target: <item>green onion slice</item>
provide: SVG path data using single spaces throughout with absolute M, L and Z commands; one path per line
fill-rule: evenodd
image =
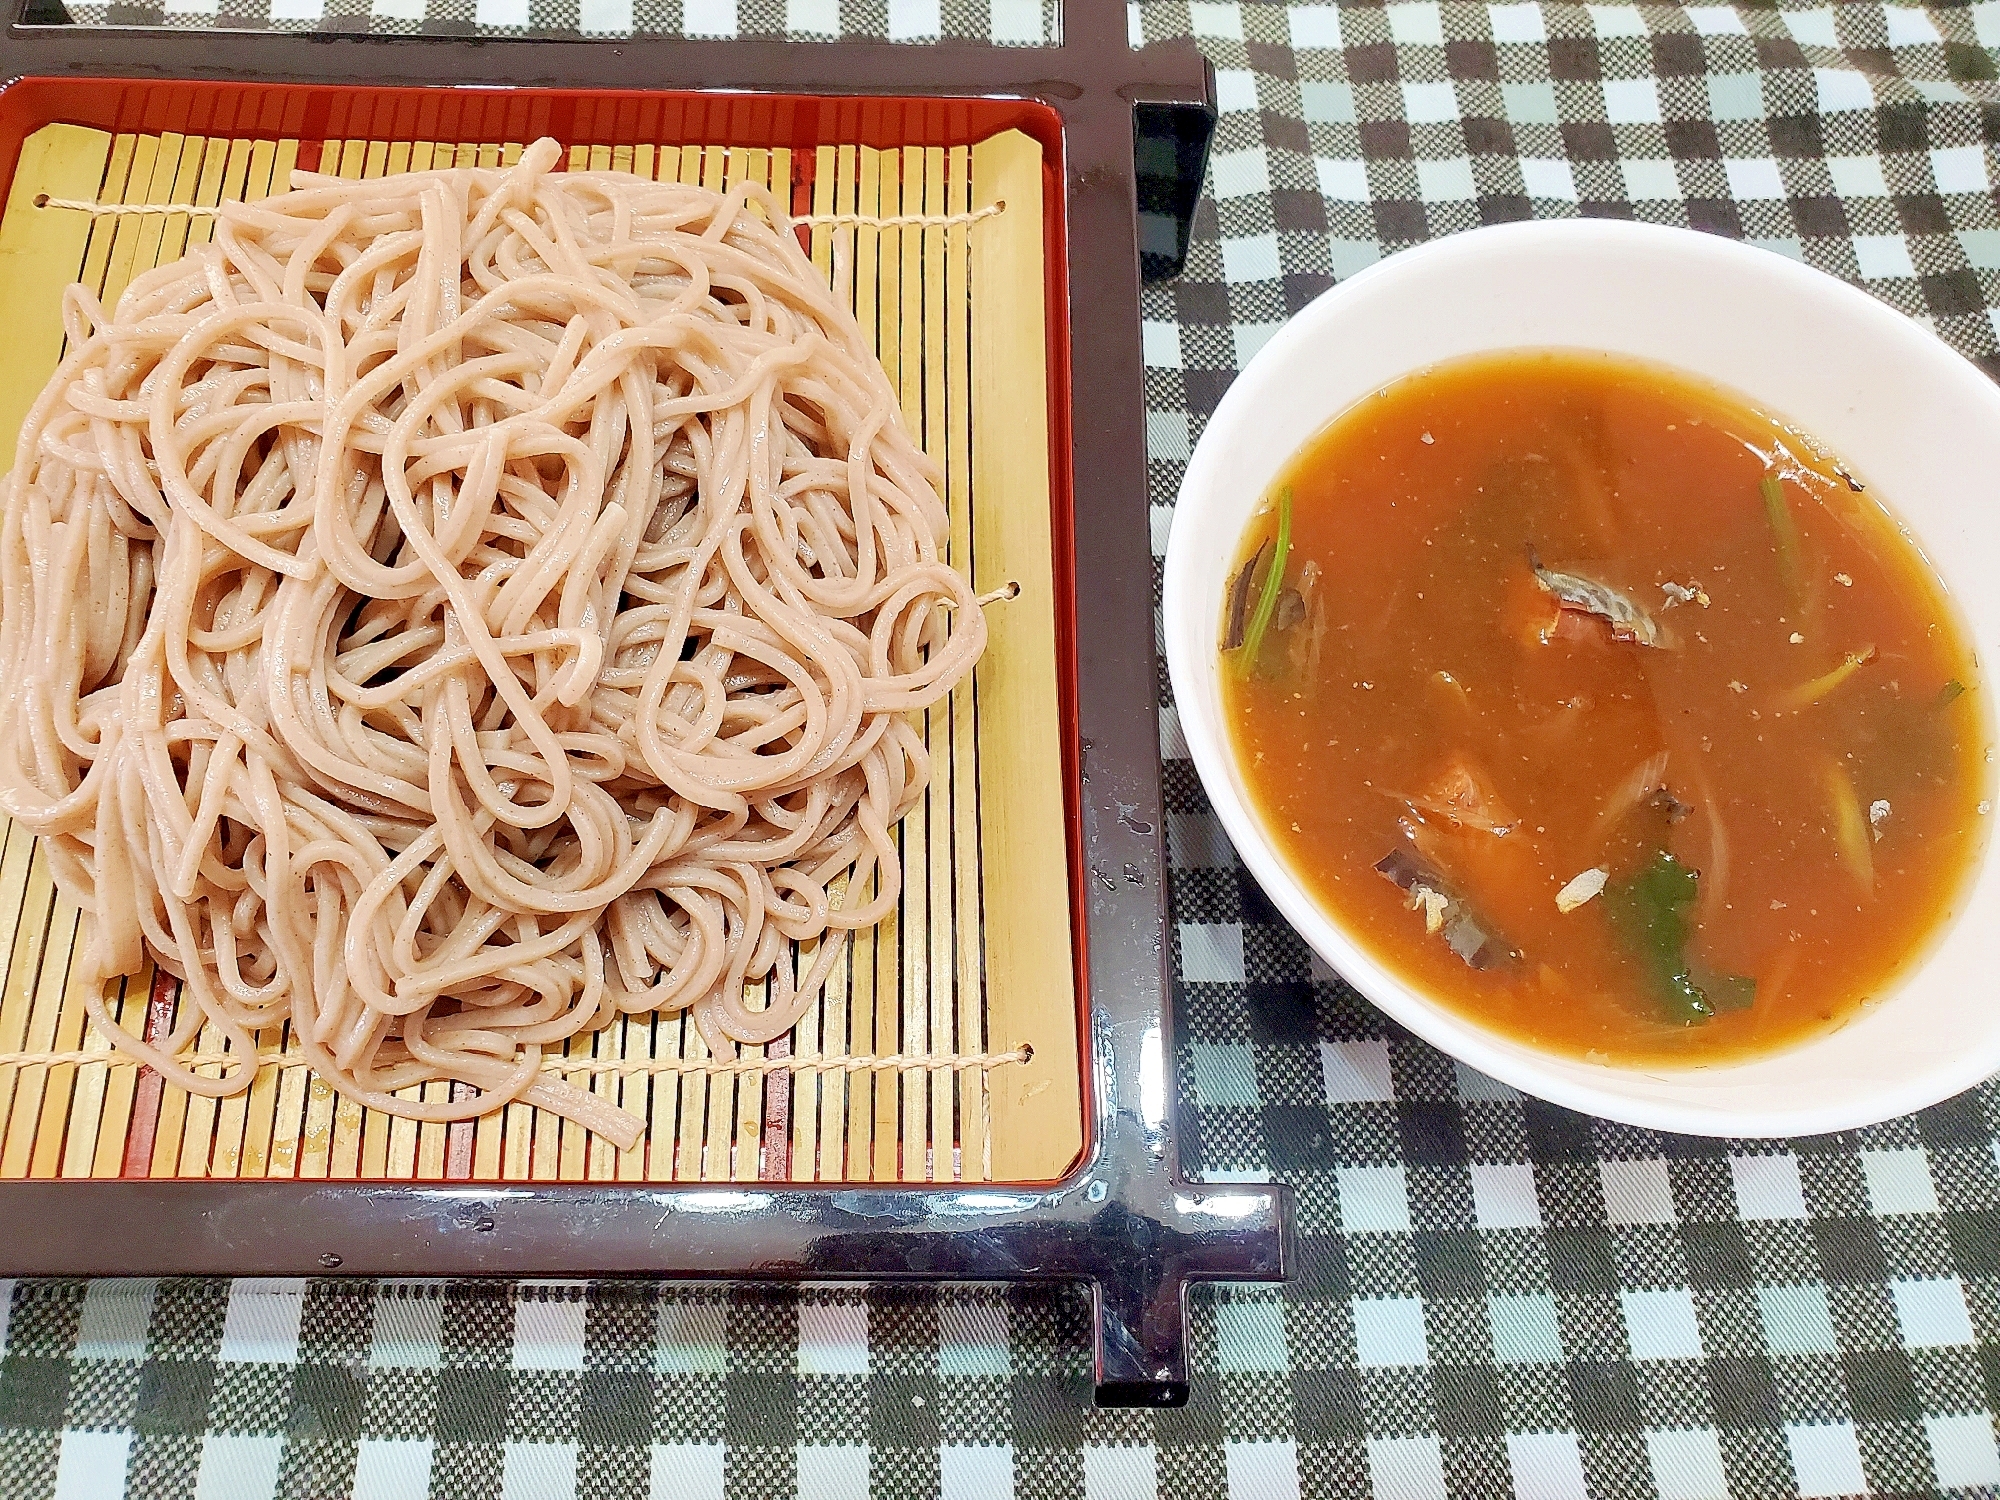
M 1272 561 L 1265 575 L 1255 610 L 1251 618 L 1237 663 L 1239 674 L 1246 677 L 1254 671 L 1281 592 L 1289 554 L 1293 492 L 1287 486 L 1279 494 L 1277 535 Z
M 1787 588 L 1796 596 L 1800 579 L 1800 542 L 1796 526 L 1788 506 L 1780 478 L 1774 474 L 1766 474 L 1760 484 L 1761 496 L 1775 540 L 1779 567 Z

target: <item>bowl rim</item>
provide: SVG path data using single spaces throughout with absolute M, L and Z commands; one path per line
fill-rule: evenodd
M 1622 220 L 1565 218 L 1486 226 L 1435 239 L 1385 257 L 1322 293 L 1286 322 L 1249 361 L 1223 395 L 1190 457 L 1178 487 L 1162 575 L 1162 638 L 1179 726 L 1202 787 L 1238 856 L 1285 919 L 1323 962 L 1383 1014 L 1447 1055 L 1527 1095 L 1616 1123 L 1682 1134 L 1730 1138 L 1808 1136 L 1858 1128 L 1919 1110 L 1960 1093 L 2000 1071 L 2000 1027 L 1935 1054 L 1926 1066 L 1854 1088 L 1830 1089 L 1813 1104 L 1760 1107 L 1634 1096 L 1615 1086 L 1621 1076 L 1707 1071 L 1699 1063 L 1688 1067 L 1605 1064 L 1603 1085 L 1544 1070 L 1543 1062 L 1589 1066 L 1573 1056 L 1518 1041 L 1444 1005 L 1376 959 L 1306 892 L 1263 828 L 1259 814 L 1236 792 L 1225 727 L 1183 706 L 1202 703 L 1201 669 L 1173 625 L 1205 564 L 1179 520 L 1189 496 L 1216 488 L 1220 436 L 1249 418 L 1258 395 L 1253 372 L 1278 368 L 1302 345 L 1334 342 L 1326 328 L 1354 301 L 1397 281 L 1428 277 L 1442 265 L 1501 248 L 1598 241 L 1614 248 L 1706 257 L 1722 275 L 1748 270 L 1831 302 L 1845 319 L 1866 322 L 2000 415 L 2000 387 L 1934 332 L 1840 278 L 1772 251 L 1696 230 Z M 1988 835 L 1964 881 L 1969 895 L 1980 871 L 2000 857 L 2000 839 Z M 1898 989 L 1927 964 L 1947 926 L 1942 924 L 1896 982 Z M 1751 1062 L 1811 1045 L 1819 1034 L 1742 1061 Z M 1494 350 L 1588 347 L 1552 342 L 1546 345 L 1495 343 Z M 1952 920 L 1975 921 L 1979 912 L 1968 908 Z M 1352 408 L 1352 402 L 1327 416 L 1328 423 Z M 1433 366 L 1418 362 L 1404 376 Z

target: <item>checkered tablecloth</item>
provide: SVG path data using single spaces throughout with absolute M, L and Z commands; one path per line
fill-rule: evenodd
M 1875 1130 L 1785 1143 L 1719 1143 L 1616 1128 L 1518 1097 L 1393 1029 L 1313 960 L 1244 874 L 1205 806 L 1170 709 L 1163 714 L 1189 1169 L 1213 1178 L 1284 1178 L 1298 1189 L 1301 1272 L 1287 1289 L 1202 1289 L 1193 1298 L 1194 1399 L 1181 1413 L 1101 1413 L 1090 1406 L 1083 1296 L 1052 1290 L 847 1291 L 221 1282 L 21 1283 L 0 1304 L 0 1496 L 318 1497 L 939 1497 L 943 1500 L 1512 1496 L 1530 1500 L 2000 1493 L 1993 1413 L 2000 1398 L 2000 1092 L 1993 1086 Z M 1426 237 L 1525 215 L 1625 215 L 1745 237 L 1867 287 L 2000 374 L 1999 4 L 1176 3 L 1134 9 L 1135 36 L 1194 35 L 1217 66 L 1222 118 L 1186 277 L 1147 294 L 1145 335 L 1155 554 L 1163 551 L 1182 465 L 1223 388 L 1283 319 L 1341 276 Z M 979 37 L 1013 43 L 1055 34 L 1045 0 L 175 0 L 167 10 L 79 6 L 81 18 L 202 25 Z
M 1002 46 L 1032 46 L 1060 41 L 1060 0 L 59 0 L 80 24 L 189 28 L 368 31 L 377 33 L 519 36 L 658 36 L 815 41 L 870 39 L 920 44 L 945 39 L 983 41 Z

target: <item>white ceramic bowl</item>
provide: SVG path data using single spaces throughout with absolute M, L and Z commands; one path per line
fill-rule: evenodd
M 1306 894 L 1266 835 L 1229 750 L 1219 687 L 1217 640 L 1227 574 L 1251 513 L 1291 454 L 1331 419 L 1392 380 L 1464 354 L 1521 348 L 1604 350 L 1679 368 L 1725 388 L 1826 443 L 1898 516 L 1946 584 L 1984 662 L 2000 661 L 2000 389 L 1932 334 L 1864 293 L 1776 254 L 1697 233 L 1606 220 L 1515 224 L 1459 234 L 1392 257 L 1327 292 L 1295 317 L 1260 351 L 1226 394 L 1198 443 L 1179 492 L 1164 574 L 1163 632 L 1182 731 L 1213 805 L 1242 858 L 1280 910 L 1324 960 L 1394 1020 L 1471 1066 L 1530 1094 L 1598 1116 L 1663 1130 L 1727 1136 L 1799 1135 L 1856 1127 L 1936 1103 L 2000 1071 L 2000 862 L 1989 839 L 1956 918 L 1899 986 L 1839 1030 L 1749 1062 L 1684 1069 L 1597 1066 L 1525 1046 L 1452 1012 L 1378 963 Z M 1990 676 L 1979 693 L 1991 736 Z

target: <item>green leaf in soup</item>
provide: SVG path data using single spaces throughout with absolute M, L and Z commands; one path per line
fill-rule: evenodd
M 1865 695 L 1852 688 L 1841 707 L 1848 715 L 1841 727 L 1841 744 L 1858 776 L 1865 775 L 1873 793 L 1894 799 L 1918 787 L 1947 781 L 1962 757 L 1961 738 L 1965 728 L 1953 706 L 1967 690 L 1954 678 L 1936 696 L 1892 689 L 1886 684 Z
M 1681 1024 L 1700 1024 L 1725 1011 L 1744 1008 L 1754 1001 L 1755 981 L 1738 975 L 1698 982 L 1687 954 L 1691 914 L 1699 896 L 1699 872 L 1662 850 L 1635 873 L 1608 886 L 1602 899 L 1615 933 L 1639 961 L 1654 999 Z
M 1225 614 L 1227 622 L 1221 649 L 1226 652 L 1238 650 L 1244 643 L 1249 614 L 1251 587 L 1270 543 L 1263 542 L 1237 575 L 1231 587 Z
M 1801 547 L 1799 535 L 1788 505 L 1781 479 L 1775 474 L 1766 474 L 1760 482 L 1760 494 L 1773 535 L 1778 565 L 1786 587 L 1796 602 L 1800 593 L 1801 571 Z
M 1292 514 L 1292 491 L 1288 485 L 1279 493 L 1277 531 L 1272 561 L 1262 581 L 1260 596 L 1246 628 L 1238 664 L 1239 673 L 1246 678 L 1256 671 L 1266 635 L 1276 611 L 1289 558 Z
M 1755 1002 L 1757 983 L 1753 977 L 1741 975 L 1707 976 L 1702 986 L 1715 1013 L 1719 1014 L 1748 1008 Z

